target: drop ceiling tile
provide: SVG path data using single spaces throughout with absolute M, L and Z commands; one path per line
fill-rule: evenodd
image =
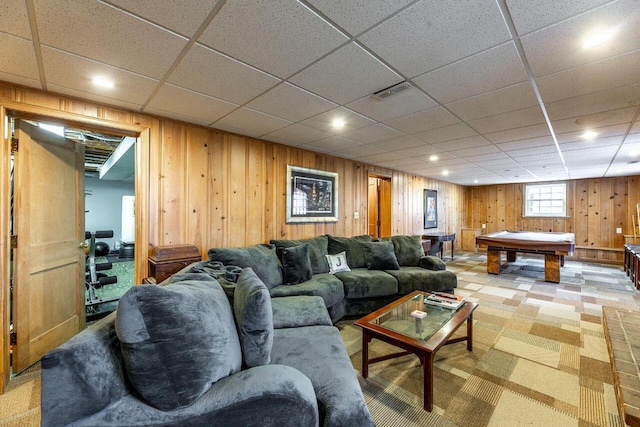
M 530 32 L 555 23 L 604 4 L 612 0 L 573 0 L 557 1 L 553 0 L 537 1 L 533 2 L 529 0 L 509 0 L 508 7 L 511 15 L 519 35 L 524 35 Z
M 386 121 L 406 115 L 431 108 L 437 105 L 435 102 L 419 90 L 412 87 L 411 88 L 384 99 L 376 99 L 371 96 L 367 96 L 346 105 L 347 107 L 373 119 L 379 121 Z
M 599 166 L 593 165 L 588 168 L 574 169 L 570 169 L 571 179 L 583 179 L 596 177 L 600 176 L 604 176 L 604 175 L 607 170 L 607 166 Z
M 505 130 L 503 131 L 493 132 L 482 134 L 485 138 L 494 143 L 500 143 L 509 142 L 517 140 L 534 138 L 547 136 L 551 139 L 549 128 L 545 122 L 540 124 Z
M 482 146 L 460 149 L 461 150 L 449 150 L 448 153 L 466 159 L 472 162 L 474 157 L 487 154 L 491 154 L 501 152 L 495 145 L 486 145 Z
M 350 43 L 329 55 L 292 77 L 289 81 L 310 91 L 342 105 L 379 91 L 403 81 L 402 78 L 363 49 L 354 43 Z
M 529 82 L 525 82 L 486 93 L 445 105 L 448 109 L 461 118 L 466 121 L 492 116 L 537 105 L 538 101 Z
M 319 130 L 299 124 L 295 123 L 275 131 L 265 136 L 265 139 L 268 139 L 272 141 L 281 142 L 287 145 L 297 146 L 313 141 L 328 138 L 330 135 Z
M 353 159 L 357 158 L 359 159 L 368 156 L 385 153 L 383 151 L 367 145 L 361 145 L 352 147 L 334 152 L 335 155 L 341 157 Z
M 512 161 L 512 159 L 508 157 L 505 153 L 501 151 L 497 151 L 492 153 L 482 154 L 475 156 L 471 159 L 466 159 L 473 163 L 492 161 Z
M 525 53 L 535 77 L 542 76 L 613 56 L 640 48 L 640 28 L 637 24 L 640 20 L 640 8 L 635 0 L 619 0 L 534 32 L 521 38 Z M 582 43 L 595 31 L 602 29 L 614 31 L 614 39 L 602 45 L 587 49 L 582 47 Z
M 577 150 L 563 151 L 563 156 L 567 165 L 572 166 L 581 167 L 589 165 L 598 165 L 609 164 L 616 154 L 618 147 L 616 146 L 607 146 L 603 147 L 593 147 Z
M 391 151 L 402 158 L 427 158 L 434 154 L 440 157 L 447 157 L 446 154 L 447 153 L 443 154 L 441 149 L 428 144 L 424 144 L 419 146 L 409 148 L 405 148 L 397 150 Z
M 412 134 L 460 123 L 461 121 L 442 107 L 435 107 L 430 109 L 411 114 L 387 121 L 384 123 L 406 134 Z
M 611 89 L 545 104 L 551 120 L 560 120 L 568 118 L 581 118 L 585 116 L 596 116 L 601 113 L 606 117 L 609 115 L 608 111 L 616 110 L 630 106 L 635 106 L 640 105 L 640 84 Z
M 316 95 L 290 84 L 285 82 L 275 87 L 247 104 L 247 107 L 269 114 L 296 122 L 311 117 L 339 106 L 334 103 L 326 100 Z
M 474 136 L 455 140 L 432 144 L 437 148 L 448 151 L 457 150 L 467 149 L 476 147 L 487 146 L 493 145 L 483 137 L 478 135 L 479 136 Z
M 616 160 L 620 160 L 625 162 L 630 161 L 640 161 L 640 140 L 633 142 L 625 142 L 618 152 L 616 156 Z
M 41 44 L 46 45 L 154 78 L 160 79 L 168 70 L 186 44 L 186 39 L 100 2 L 63 2 L 55 0 L 35 0 L 35 7 Z
M 332 134 L 340 134 L 349 132 L 356 129 L 375 124 L 374 121 L 350 110 L 343 107 L 339 107 L 305 120 L 300 123 L 302 124 Z M 345 123 L 344 127 L 340 129 L 336 129 L 332 126 L 332 122 L 337 119 L 342 119 Z
M 399 160 L 403 159 L 404 157 L 396 152 L 384 152 L 382 153 L 370 154 L 359 158 L 363 160 L 361 161 L 377 163 L 390 161 Z
M 630 132 L 631 133 L 640 133 L 640 120 L 635 122 Z
M 433 2 L 423 1 L 416 4 L 359 37 L 361 42 L 409 78 L 419 75 L 497 45 L 508 40 L 509 35 L 500 11 L 495 1 L 487 0 L 480 0 L 472 2 Z
M 368 144 L 374 147 L 381 149 L 385 151 L 395 151 L 408 148 L 412 148 L 427 145 L 423 142 L 410 136 L 405 135 L 396 138 Z
M 94 93 L 85 92 L 64 86 L 57 85 L 50 82 L 47 86 L 48 91 L 77 98 L 96 102 L 102 104 L 123 108 L 135 111 L 139 109 L 141 105 Z
M 412 135 L 415 138 L 427 143 L 433 144 L 446 141 L 454 140 L 467 137 L 476 136 L 479 134 L 463 122 L 457 124 L 443 127 L 427 131 L 417 133 Z
M 234 104 L 169 84 L 164 84 L 148 104 L 149 107 L 158 110 L 193 118 L 207 125 L 216 121 L 240 106 Z
M 527 80 L 527 76 L 518 55 L 513 42 L 509 41 L 496 47 L 479 53 L 412 79 L 414 83 L 422 88 L 431 96 L 443 104 L 452 102 L 516 84 Z
M 314 6 L 321 12 L 334 22 L 352 35 L 356 35 L 360 33 L 411 3 L 414 0 L 352 0 L 348 1 L 336 0 L 308 0 L 308 2 Z
M 110 3 L 127 11 L 137 15 L 146 20 L 174 31 L 188 38 L 192 37 L 203 21 L 207 17 L 216 3 L 209 0 L 190 0 L 187 5 L 180 1 L 176 0 L 172 0 L 159 2 L 155 0 L 110 0 Z
M 590 149 L 594 147 L 602 147 L 614 145 L 614 146 L 618 147 L 622 144 L 623 140 L 623 136 L 614 136 L 616 137 L 600 138 L 594 140 L 586 141 L 578 141 L 568 142 L 560 144 L 560 147 L 563 153 L 574 150 L 579 149 Z
M 463 167 L 469 167 L 470 164 L 468 160 L 460 157 L 456 157 L 448 159 L 440 160 L 432 163 L 439 167 L 445 167 L 450 170 L 454 170 L 459 169 Z
M 582 131 L 614 125 L 624 124 L 628 125 L 636 113 L 637 107 L 634 106 L 620 109 L 594 113 L 579 117 L 560 120 L 554 120 L 552 124 L 556 133 L 563 133 L 577 131 Z
M 535 106 L 520 110 L 474 120 L 467 123 L 477 131 L 482 134 L 497 132 L 545 123 L 544 117 L 539 106 Z
M 31 80 L 39 80 L 39 73 L 34 53 L 33 45 L 30 41 L 11 35 L 4 33 L 0 33 L 0 56 L 2 59 L 0 62 L 0 72 L 7 73 L 11 75 L 18 76 Z
M 294 0 L 275 0 L 257 3 L 253 0 L 235 0 L 224 5 L 200 38 L 199 41 L 244 62 L 282 78 L 286 78 L 325 55 L 342 44 L 348 41 L 346 37 L 302 4 Z
M 146 101 L 158 84 L 157 80 L 146 77 L 75 55 L 43 46 L 41 50 L 48 85 L 54 84 L 60 87 L 64 87 L 84 93 L 90 93 L 100 96 L 125 102 L 131 105 L 136 105 L 136 109 L 140 108 Z M 114 87 L 110 89 L 98 87 L 91 82 L 96 77 L 101 77 L 114 81 Z
M 556 132 L 556 138 L 560 144 L 577 141 L 584 141 L 585 130 L 589 130 L 595 132 L 598 138 L 605 138 L 617 136 L 622 136 L 626 133 L 628 126 L 628 122 L 623 124 L 595 128 L 581 129 L 577 131 L 560 133 Z
M 538 146 L 534 147 L 511 150 L 502 150 L 512 158 L 517 159 L 525 157 L 534 156 L 538 155 L 544 157 L 553 154 L 557 153 L 557 148 L 553 145 L 547 145 L 543 146 Z
M 30 40 L 31 40 L 31 34 L 26 7 L 26 2 L 23 0 L 3 0 L 2 7 L 5 13 L 0 13 L 0 32 L 3 32 Z
M 39 79 L 34 79 L 13 74 L 3 72 L 0 67 L 0 81 L 4 81 L 25 86 L 31 87 L 39 89 L 43 89 L 41 83 Z
M 348 140 L 339 136 L 334 135 L 328 138 L 311 142 L 303 145 L 304 149 L 309 149 L 315 151 L 319 151 L 323 152 L 332 153 L 351 148 L 361 145 L 361 144 L 354 141 Z
M 228 57 L 196 44 L 189 51 L 168 79 L 169 83 L 237 104 L 243 104 L 277 84 L 281 81 L 254 68 L 245 65 Z M 194 70 L 202 71 L 194 73 Z
M 402 136 L 403 134 L 383 124 L 378 123 L 376 124 L 365 127 L 341 134 L 345 138 L 365 144 L 388 140 Z
M 222 118 L 213 124 L 212 127 L 224 126 L 236 129 L 242 129 L 248 136 L 258 137 L 275 131 L 290 124 L 292 122 L 243 107 Z
M 205 120 L 194 117 L 181 114 L 179 112 L 167 111 L 160 109 L 152 107 L 148 107 L 144 109 L 145 113 L 157 115 L 162 117 L 166 117 L 181 121 L 183 122 L 196 124 L 205 127 L 209 126 L 211 122 L 210 120 Z
M 537 79 L 537 83 L 544 101 L 548 103 L 573 97 L 633 84 L 640 83 L 640 50 L 606 60 L 592 63 Z
M 544 137 L 521 139 L 523 140 L 518 140 L 495 144 L 503 151 L 508 152 L 516 150 L 534 148 L 532 149 L 548 146 L 553 146 L 555 149 L 555 142 L 551 136 L 544 136 Z
M 401 168 L 403 171 L 405 166 L 414 165 L 420 163 L 422 163 L 414 158 L 400 158 L 402 159 L 391 160 L 385 161 L 385 165 L 390 168 Z

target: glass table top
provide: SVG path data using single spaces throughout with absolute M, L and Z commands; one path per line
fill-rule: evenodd
M 417 339 L 427 340 L 440 329 L 443 325 L 454 317 L 458 310 L 456 310 L 429 305 L 424 303 L 424 294 L 420 294 L 389 310 L 368 322 L 401 334 Z M 427 316 L 421 319 L 411 316 L 411 312 L 415 310 L 419 310 L 427 313 Z

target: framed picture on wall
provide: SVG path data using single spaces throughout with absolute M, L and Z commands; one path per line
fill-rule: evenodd
M 425 189 L 424 192 L 424 229 L 437 228 L 438 226 L 437 198 L 437 191 Z
M 338 173 L 330 172 L 288 165 L 287 170 L 286 219 L 286 223 L 307 222 L 336 222 L 338 218 Z

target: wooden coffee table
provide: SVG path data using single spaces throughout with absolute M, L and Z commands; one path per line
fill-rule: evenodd
M 472 352 L 472 312 L 477 308 L 477 304 L 468 301 L 456 311 L 446 308 L 436 307 L 424 304 L 424 297 L 429 292 L 415 291 L 410 294 L 356 321 L 355 324 L 361 327 L 363 332 L 362 371 L 363 378 L 367 378 L 369 364 L 410 354 L 415 354 L 419 359 L 423 367 L 424 385 L 424 410 L 431 411 L 433 407 L 433 362 L 435 354 L 442 346 L 467 340 L 467 350 Z M 406 350 L 404 351 L 369 359 L 368 352 L 368 344 L 374 338 Z M 467 324 L 467 336 L 449 339 L 466 320 Z M 422 319 L 413 318 L 410 313 L 415 310 L 427 311 L 428 315 Z

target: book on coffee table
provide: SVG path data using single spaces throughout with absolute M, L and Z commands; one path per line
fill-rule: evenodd
M 463 296 L 439 292 L 435 292 L 429 294 L 424 297 L 424 303 L 430 305 L 442 307 L 451 309 L 455 310 L 461 307 L 466 302 Z

